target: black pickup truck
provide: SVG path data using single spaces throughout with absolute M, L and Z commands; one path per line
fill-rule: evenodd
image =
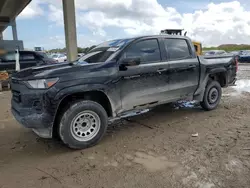
M 100 44 L 77 61 L 68 63 L 42 66 L 25 69 L 13 75 L 11 81 L 12 95 L 12 112 L 17 120 L 25 127 L 32 128 L 40 137 L 51 138 L 57 135 L 69 148 L 80 149 L 95 145 L 103 136 L 107 128 L 109 121 L 126 117 L 131 114 L 140 113 L 158 105 L 173 102 L 182 99 L 190 99 L 200 101 L 201 106 L 206 110 L 214 110 L 220 102 L 222 92 L 221 88 L 226 87 L 235 83 L 238 64 L 236 57 L 231 56 L 209 57 L 197 57 L 193 45 L 189 38 L 181 36 L 160 35 L 158 36 L 147 36 L 110 41 Z

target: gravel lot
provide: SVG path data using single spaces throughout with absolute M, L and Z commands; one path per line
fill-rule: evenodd
M 70 188 L 96 187 L 111 188 L 127 188 L 196 187 L 204 188 L 221 187 L 250 187 L 250 114 L 250 66 L 241 64 L 238 76 L 237 86 L 224 89 L 221 104 L 217 110 L 209 112 L 205 112 L 198 107 L 177 109 L 168 105 L 159 107 L 146 114 L 126 120 L 117 122 L 108 129 L 108 133 L 99 145 L 82 151 L 74 151 L 66 148 L 59 142 L 39 138 L 29 130 L 21 127 L 13 118 L 10 111 L 10 92 L 1 92 L 0 97 L 1 104 L 0 121 L 0 188 L 46 188 L 50 187 L 57 188 L 65 187 Z M 193 133 L 198 133 L 198 137 L 192 137 Z

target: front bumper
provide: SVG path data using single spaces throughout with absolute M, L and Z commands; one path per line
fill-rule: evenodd
M 28 128 L 35 128 L 33 129 L 42 128 L 50 128 L 52 125 L 53 120 L 50 115 L 45 112 L 38 114 L 29 110 L 22 108 L 20 110 L 20 107 L 18 112 L 14 106 L 12 106 L 12 113 L 17 121 L 25 127 Z
M 33 90 L 28 88 L 24 85 L 23 84 L 19 84 L 11 83 L 12 92 L 11 109 L 12 113 L 17 121 L 24 127 L 33 129 L 35 133 L 36 133 L 40 136 L 46 138 L 51 138 L 52 136 L 52 131 L 54 116 L 55 111 L 53 109 L 47 94 L 47 90 Z
M 21 108 L 16 105 L 15 106 L 15 101 L 12 100 L 12 113 L 17 121 L 24 127 L 33 129 L 34 132 L 41 137 L 46 138 L 52 138 L 52 132 L 53 122 L 53 118 L 46 112 L 37 113 L 35 112 L 31 109 Z

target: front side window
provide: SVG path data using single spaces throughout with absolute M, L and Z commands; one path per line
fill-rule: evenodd
M 161 57 L 160 52 L 158 41 L 157 39 L 150 39 L 146 40 L 143 40 L 131 45 L 124 53 L 123 55 L 123 59 L 128 58 L 140 58 L 142 64 L 143 63 L 157 62 L 161 61 Z
M 185 39 L 164 39 L 165 47 L 167 51 L 169 58 L 169 60 L 175 60 L 189 58 L 191 56 L 189 48 L 187 43 Z

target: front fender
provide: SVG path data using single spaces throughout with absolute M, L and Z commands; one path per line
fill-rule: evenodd
M 69 87 L 63 89 L 58 92 L 57 93 L 54 99 L 57 103 L 58 104 L 56 108 L 58 111 L 58 108 L 62 100 L 68 96 L 72 95 L 72 94 L 85 92 L 92 91 L 99 91 L 104 93 L 107 97 L 111 105 L 113 116 L 116 116 L 115 112 L 117 108 L 121 105 L 120 102 L 120 98 L 119 94 L 120 92 L 115 91 L 111 86 L 102 84 L 86 84 L 82 85 L 78 85 Z
M 78 85 L 65 88 L 61 90 L 56 94 L 55 99 L 55 100 L 60 101 L 64 98 L 75 93 L 85 92 L 92 91 L 101 91 L 105 93 L 107 96 L 107 94 L 108 93 L 104 92 L 108 90 L 107 86 L 102 84 L 87 84 L 83 85 Z

